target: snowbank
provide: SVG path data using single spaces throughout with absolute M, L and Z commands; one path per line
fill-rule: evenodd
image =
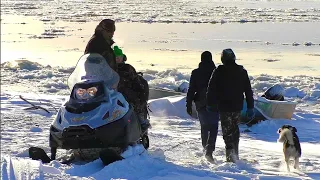
M 311 97 L 314 97 L 320 99 L 320 83 L 317 83 L 313 86 L 315 87 L 311 90 Z
M 42 69 L 44 67 L 41 64 L 34 62 L 26 60 L 18 60 L 14 61 L 11 61 L 3 63 L 1 65 L 3 68 L 7 68 L 13 70 L 25 70 L 30 71 Z
M 285 89 L 285 96 L 288 97 L 297 97 L 302 98 L 306 96 L 306 93 L 303 91 L 299 90 L 299 89 L 294 87 L 290 87 L 290 88 Z
M 99 159 L 88 163 L 77 163 L 69 165 L 64 165 L 55 160 L 46 165 L 28 158 L 27 148 L 31 146 L 40 146 L 49 154 L 48 141 L 48 133 L 53 116 L 43 115 L 41 110 L 28 111 L 22 110 L 28 105 L 15 96 L 18 92 L 12 93 L 1 94 L 1 105 L 2 121 L 1 144 L 7 144 L 1 147 L 1 179 L 98 179 L 169 179 L 250 179 L 301 179 L 319 178 L 318 171 L 320 167 L 319 152 L 314 150 L 319 148 L 319 125 L 320 114 L 310 113 L 302 110 L 294 114 L 293 120 L 265 121 L 249 128 L 241 125 L 240 156 L 241 161 L 234 164 L 225 162 L 224 145 L 220 127 L 218 135 L 214 156 L 216 160 L 215 164 L 208 163 L 203 156 L 203 150 L 201 146 L 199 122 L 192 119 L 185 111 L 185 96 L 180 96 L 157 99 L 150 101 L 152 129 L 149 130 L 150 148 L 147 152 L 140 146 L 131 147 L 121 155 L 127 159 L 115 162 L 105 167 Z M 289 124 L 295 126 L 300 140 L 303 153 L 300 162 L 300 171 L 296 170 L 292 173 L 287 173 L 283 160 L 282 144 L 276 142 L 278 137 L 277 129 L 284 124 Z M 41 102 L 51 102 L 53 106 L 59 106 L 66 96 L 46 95 L 40 94 Z M 28 99 L 32 99 L 32 95 L 27 93 L 22 95 Z M 58 157 L 64 155 L 66 151 L 58 150 Z
M 25 60 L 16 61 L 3 63 L 1 71 L 2 75 L 2 86 L 4 90 L 18 86 L 22 86 L 29 90 L 36 93 L 40 92 L 52 94 L 59 94 L 68 95 L 70 92 L 66 84 L 67 79 L 74 68 L 72 67 L 45 67 L 37 63 Z M 275 84 L 281 84 L 286 90 L 285 97 L 303 98 L 307 95 L 318 98 L 319 96 L 319 78 L 307 76 L 294 76 L 290 77 L 274 76 L 263 74 L 256 76 L 251 76 L 252 87 L 255 94 L 263 93 L 267 89 Z M 168 89 L 186 93 L 189 85 L 190 75 L 189 73 L 183 73 L 176 69 L 169 69 L 165 71 L 147 70 L 143 71 L 144 78 L 148 81 L 150 87 Z
M 152 100 L 149 101 L 150 107 L 151 112 L 149 113 L 153 116 L 160 117 L 171 117 L 186 118 L 190 118 L 190 117 L 186 112 L 185 106 L 186 98 L 185 96 L 176 96 L 178 97 L 173 97 L 163 98 Z

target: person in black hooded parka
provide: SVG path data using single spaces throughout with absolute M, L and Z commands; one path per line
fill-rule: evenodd
M 186 105 L 188 114 L 192 116 L 192 102 L 195 101 L 196 108 L 200 122 L 201 126 L 201 133 L 202 145 L 206 151 L 205 156 L 209 161 L 213 161 L 212 153 L 215 149 L 215 146 L 218 129 L 218 122 L 219 118 L 217 112 L 208 112 L 206 109 L 206 93 L 208 85 L 209 80 L 213 71 L 216 67 L 212 59 L 212 54 L 208 51 L 206 51 L 201 54 L 201 61 L 198 68 L 193 70 L 190 79 L 189 87 L 187 95 Z
M 226 160 L 229 162 L 236 162 L 236 160 L 239 160 L 239 147 L 240 133 L 238 125 L 240 121 L 241 115 L 241 111 L 243 107 L 244 95 L 245 93 L 247 105 L 247 117 L 252 120 L 254 117 L 254 104 L 253 93 L 247 71 L 242 66 L 235 63 L 236 57 L 232 49 L 224 49 L 221 54 L 221 62 L 224 64 L 219 66 L 214 71 L 208 85 L 207 98 L 207 110 L 213 112 L 219 112 L 219 116 L 221 123 L 223 138 L 225 143 L 226 153 Z

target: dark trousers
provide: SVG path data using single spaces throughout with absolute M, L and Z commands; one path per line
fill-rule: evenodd
M 207 111 L 206 108 L 203 108 L 197 111 L 201 126 L 201 132 L 202 146 L 206 149 L 208 153 L 212 153 L 215 149 L 216 140 L 218 131 L 218 127 L 219 115 L 216 113 Z
M 220 112 L 220 118 L 223 137 L 225 144 L 227 160 L 230 161 L 235 161 L 232 159 L 228 159 L 232 152 L 233 153 L 235 154 L 237 159 L 238 159 L 238 150 L 240 135 L 239 127 L 238 125 L 240 121 L 241 116 L 241 112 L 240 111 L 238 112 Z

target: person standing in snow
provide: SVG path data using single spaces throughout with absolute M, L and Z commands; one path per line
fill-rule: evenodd
M 221 56 L 221 60 L 223 64 L 217 67 L 212 74 L 211 78 L 209 82 L 207 93 L 207 110 L 211 112 L 219 112 L 224 142 L 225 142 L 226 154 L 226 160 L 229 162 L 234 162 L 239 159 L 239 148 L 240 133 L 238 125 L 240 121 L 241 115 L 241 111 L 243 107 L 244 93 L 245 93 L 247 105 L 247 115 L 249 119 L 254 119 L 254 104 L 253 93 L 247 71 L 245 70 L 243 66 L 237 65 L 235 61 L 236 57 L 232 49 L 223 49 Z
M 113 20 L 109 19 L 103 19 L 96 27 L 95 32 L 94 34 L 89 41 L 86 47 L 84 54 L 93 53 L 97 53 L 103 56 L 107 61 L 110 67 L 117 72 L 117 68 L 115 56 L 112 48 L 110 47 L 115 43 L 112 39 L 115 31 L 115 23 Z
M 201 129 L 201 133 L 202 145 L 205 150 L 205 156 L 209 161 L 213 161 L 212 153 L 215 149 L 215 146 L 218 129 L 218 122 L 219 118 L 217 112 L 210 112 L 206 110 L 206 93 L 208 85 L 209 80 L 213 71 L 216 67 L 212 59 L 212 54 L 208 51 L 206 51 L 201 54 L 201 61 L 198 68 L 193 70 L 190 78 L 190 82 L 187 94 L 186 103 L 186 107 L 188 115 L 192 115 L 192 103 L 194 100 L 196 107 L 197 113 L 200 121 Z

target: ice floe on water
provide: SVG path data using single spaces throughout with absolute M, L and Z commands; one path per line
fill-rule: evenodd
M 15 1 L 5 0 L 1 3 L 2 13 L 7 14 L 16 14 L 28 16 L 36 16 L 44 22 L 51 22 L 59 20 L 63 20 L 82 23 L 94 20 L 99 20 L 102 16 L 109 17 L 118 21 L 150 23 L 223 23 L 236 22 L 240 23 L 257 22 L 305 22 L 320 21 L 320 5 L 313 1 L 282 1 L 278 0 L 268 1 L 261 0 L 255 1 L 252 0 L 244 1 L 237 0 L 237 7 L 234 1 L 230 0 L 223 1 L 221 0 L 215 0 L 211 1 L 207 0 L 173 1 L 169 0 L 159 1 L 147 1 L 149 0 L 127 2 L 123 1 L 113 1 L 91 0 L 84 3 L 81 1 L 25 1 Z M 153 7 L 152 11 L 149 9 Z
M 18 60 L 3 63 L 1 64 L 2 86 L 5 90 L 10 87 L 19 86 L 28 87 L 27 90 L 33 92 L 40 92 L 52 94 L 68 94 L 69 92 L 66 83 L 67 79 L 74 68 L 72 67 L 58 67 L 44 66 L 40 64 L 26 60 Z M 296 98 L 312 100 L 320 100 L 320 93 L 319 95 L 320 87 L 319 83 L 320 81 L 320 77 L 300 75 L 292 76 L 274 76 L 265 74 L 261 74 L 256 76 L 250 76 L 253 89 L 256 94 L 262 93 L 268 88 L 275 84 L 281 84 L 285 89 L 285 96 L 289 98 Z M 188 84 L 190 77 L 190 72 L 182 72 L 174 68 L 163 71 L 151 70 L 142 70 L 144 77 L 148 82 L 150 86 L 153 87 L 161 88 L 183 92 L 187 92 Z

